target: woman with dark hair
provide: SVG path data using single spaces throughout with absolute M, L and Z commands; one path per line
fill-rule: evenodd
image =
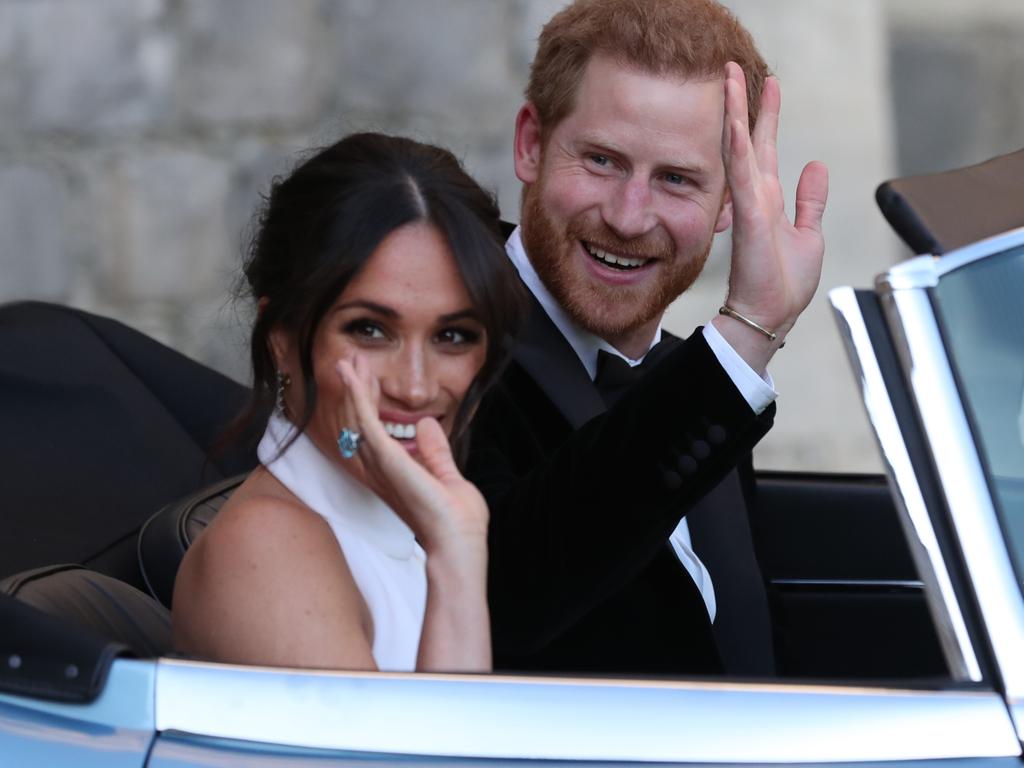
M 406 139 L 357 133 L 316 154 L 271 188 L 244 273 L 259 310 L 252 334 L 253 400 L 242 421 L 274 408 L 258 450 L 261 464 L 238 489 L 184 559 L 175 586 L 173 608 L 174 643 L 180 651 L 227 661 L 274 665 L 397 670 L 486 670 L 491 666 L 486 592 L 486 505 L 476 488 L 462 478 L 454 458 L 464 450 L 467 426 L 481 393 L 499 372 L 505 342 L 516 330 L 524 309 L 515 277 L 503 252 L 496 204 L 462 169 L 450 152 Z

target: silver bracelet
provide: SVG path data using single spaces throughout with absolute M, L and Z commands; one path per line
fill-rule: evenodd
M 719 314 L 730 317 L 742 323 L 766 336 L 770 341 L 774 341 L 778 338 L 776 333 L 764 327 L 734 310 L 726 305 L 722 305 L 719 310 Z

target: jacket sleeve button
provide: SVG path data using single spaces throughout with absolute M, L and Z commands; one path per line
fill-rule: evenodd
M 710 446 L 708 443 L 702 440 L 695 440 L 692 444 L 690 450 L 691 455 L 698 460 L 703 460 L 709 457 L 711 451 Z
M 720 445 L 725 442 L 727 435 L 726 431 L 721 425 L 713 424 L 707 428 L 707 438 L 709 442 L 715 445 Z
M 663 473 L 662 478 L 664 487 L 669 491 L 676 491 L 682 486 L 682 479 L 677 472 L 671 470 L 667 470 Z
M 698 467 L 696 459 L 690 455 L 682 455 L 677 462 L 677 468 L 679 475 L 686 477 L 687 476 L 691 476 L 696 473 Z

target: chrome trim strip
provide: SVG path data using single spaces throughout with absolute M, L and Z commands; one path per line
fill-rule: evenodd
M 922 255 L 910 259 L 895 266 L 887 272 L 877 276 L 875 282 L 876 288 L 883 292 L 888 292 L 892 290 L 925 287 L 934 287 L 938 281 L 937 269 L 940 257 L 929 255 Z
M 771 763 L 898 760 L 1020 755 L 1020 747 L 1003 700 L 993 692 L 945 692 L 813 686 L 357 673 L 339 673 L 241 667 L 162 659 L 159 663 L 156 697 L 157 725 L 163 731 L 373 754 L 396 754 L 522 759 L 666 762 Z
M 1024 601 L 1008 554 L 983 470 L 951 370 L 929 297 L 923 290 L 895 291 L 882 305 L 890 325 L 904 337 L 906 354 L 902 362 L 911 385 L 963 555 L 1008 697 L 1012 699 L 1024 699 Z
M 829 298 L 852 365 L 860 385 L 863 402 L 881 452 L 889 483 L 914 563 L 925 584 L 929 585 L 925 595 L 949 669 L 955 681 L 981 681 L 982 674 L 948 570 L 904 441 L 853 289 L 847 287 L 830 290 Z
M 992 236 L 947 253 L 940 258 L 936 266 L 936 275 L 939 279 L 949 273 L 980 259 L 1017 247 L 1024 245 L 1024 226 L 998 235 Z
M 883 292 L 936 286 L 940 278 L 977 260 L 1024 245 L 1024 226 L 1013 230 L 986 238 L 939 256 L 923 255 L 909 259 L 893 267 L 888 272 L 876 277 L 876 287 Z
M 924 583 L 919 580 L 871 579 L 817 579 L 795 578 L 772 578 L 771 584 L 784 587 L 833 588 L 863 589 L 867 588 L 876 589 L 911 590 L 924 590 Z

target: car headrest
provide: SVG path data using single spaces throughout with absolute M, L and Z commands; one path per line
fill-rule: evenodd
M 216 515 L 222 506 L 247 475 L 238 475 L 202 489 L 164 507 L 147 520 L 140 531 L 138 539 L 138 560 L 142 577 L 151 594 L 165 606 L 170 609 L 176 575 L 186 551 Z
M 906 177 L 885 182 L 876 189 L 876 200 L 884 216 L 896 232 L 916 254 L 938 255 L 991 236 L 1024 226 L 1024 149 L 967 167 L 933 174 Z

